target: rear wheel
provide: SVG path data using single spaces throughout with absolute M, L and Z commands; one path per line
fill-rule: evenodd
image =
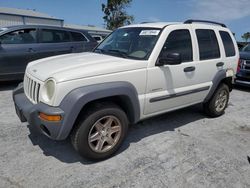
M 116 104 L 104 103 L 106 104 L 99 105 L 92 109 L 88 111 L 85 117 L 82 118 L 73 132 L 71 136 L 72 143 L 75 149 L 84 157 L 94 160 L 99 160 L 107 158 L 114 154 L 119 148 L 126 135 L 128 127 L 128 122 L 127 117 L 123 110 L 121 110 Z
M 212 97 L 208 102 L 204 103 L 204 109 L 207 114 L 212 117 L 217 117 L 223 114 L 228 104 L 229 98 L 229 87 L 225 84 L 221 84 L 217 89 Z

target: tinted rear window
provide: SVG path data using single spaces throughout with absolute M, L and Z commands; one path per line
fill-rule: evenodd
M 72 40 L 75 41 L 87 41 L 86 37 L 81 34 L 82 33 L 74 32 L 70 32 L 72 37 Z
M 66 31 L 60 30 L 44 29 L 43 29 L 41 33 L 41 42 L 46 43 L 55 43 L 68 42 L 70 41 L 70 37 L 68 32 Z
M 220 57 L 220 52 L 218 42 L 214 31 L 213 30 L 201 29 L 197 29 L 196 32 L 197 37 L 198 41 L 199 48 L 200 60 L 215 59 Z
M 233 42 L 231 37 L 229 33 L 224 31 L 220 31 L 219 33 L 220 33 L 221 38 L 223 42 L 224 47 L 226 55 L 226 57 L 235 56 L 235 50 Z

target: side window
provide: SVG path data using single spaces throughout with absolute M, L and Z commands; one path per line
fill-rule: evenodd
M 47 29 L 43 29 L 41 32 L 41 42 L 44 43 L 55 43 L 68 42 L 70 41 L 70 37 L 68 32 L 67 31 L 57 30 Z
M 81 33 L 75 32 L 70 32 L 72 37 L 72 41 L 88 41 L 85 36 L 84 37 Z
M 223 42 L 224 47 L 226 55 L 226 57 L 236 56 L 235 55 L 235 50 L 233 42 L 231 37 L 229 33 L 224 31 L 220 31 L 219 33 L 220 33 L 221 38 Z
M 213 30 L 203 29 L 197 29 L 196 32 L 197 37 L 198 41 L 199 49 L 200 60 L 202 60 L 215 59 L 220 57 L 220 52 L 218 42 L 214 31 Z
M 19 30 L 15 31 L 5 34 L 4 35 L 0 37 L 1 44 L 23 44 L 36 43 L 36 29 L 21 29 L 23 30 Z
M 181 55 L 183 63 L 184 62 L 186 62 L 193 61 L 193 57 L 192 46 L 191 36 L 189 30 L 184 29 L 182 30 L 176 30 L 171 32 L 168 37 L 163 47 L 162 52 L 164 51 L 166 53 L 178 53 Z

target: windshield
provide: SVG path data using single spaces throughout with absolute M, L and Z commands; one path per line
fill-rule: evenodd
M 104 40 L 94 51 L 94 52 L 112 55 L 127 58 L 135 59 L 144 60 L 148 59 L 159 37 L 161 29 L 157 28 L 146 28 L 138 27 L 136 28 L 124 28 L 118 29 L 115 31 Z
M 250 52 L 250 45 L 249 44 L 245 46 L 244 46 L 241 51 L 248 52 Z

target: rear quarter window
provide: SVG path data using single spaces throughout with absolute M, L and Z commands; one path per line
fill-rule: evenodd
M 197 37 L 198 41 L 199 50 L 200 60 L 204 60 L 220 58 L 220 52 L 218 43 L 217 38 L 214 31 L 213 30 L 205 29 L 197 29 L 196 32 Z
M 85 36 L 80 33 L 76 32 L 70 32 L 72 37 L 72 41 L 78 42 L 76 41 L 88 41 Z
M 235 56 L 235 52 L 236 54 L 234 46 L 233 41 L 229 33 L 225 31 L 219 31 L 224 47 L 226 56 L 227 57 Z
M 44 29 L 42 29 L 41 34 L 41 42 L 44 43 L 57 43 L 68 42 L 70 41 L 70 37 L 68 32 L 63 30 Z

